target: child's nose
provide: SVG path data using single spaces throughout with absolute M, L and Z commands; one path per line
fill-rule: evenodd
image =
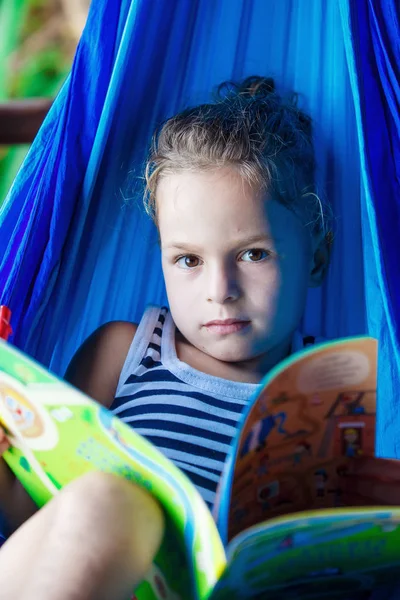
M 226 302 L 231 302 L 237 299 L 240 295 L 240 288 L 235 269 L 227 264 L 210 269 L 208 276 L 208 289 L 207 298 L 208 302 L 213 302 L 218 304 L 222 304 Z

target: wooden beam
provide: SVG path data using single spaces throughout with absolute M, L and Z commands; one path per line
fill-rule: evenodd
M 30 144 L 33 140 L 52 104 L 52 99 L 44 98 L 30 98 L 21 100 L 11 100 L 0 104 L 0 145 Z

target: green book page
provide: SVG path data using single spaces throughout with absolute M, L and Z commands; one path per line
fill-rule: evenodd
M 262 525 L 253 527 L 236 537 L 228 548 L 228 567 L 212 594 L 212 600 L 242 600 L 249 597 L 261 597 L 267 600 L 307 600 L 324 599 L 361 600 L 369 597 L 369 592 L 383 585 L 390 585 L 400 580 L 399 564 L 400 560 L 400 508 L 371 508 L 365 509 L 345 509 L 300 514 L 279 518 Z
M 209 511 L 196 489 L 184 475 L 152 445 L 108 411 L 47 371 L 8 344 L 0 343 L 0 420 L 8 432 L 13 447 L 3 456 L 10 467 L 39 506 L 45 503 L 70 481 L 92 470 L 114 473 L 144 487 L 159 500 L 167 515 L 167 532 L 154 566 L 154 571 L 137 592 L 138 599 L 164 598 L 166 589 L 172 598 L 207 598 L 225 565 L 225 555 L 216 527 Z

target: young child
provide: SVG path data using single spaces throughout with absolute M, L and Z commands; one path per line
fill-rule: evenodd
M 208 504 L 212 506 L 218 481 L 243 408 L 266 372 L 304 342 L 297 330 L 303 313 L 308 286 L 320 285 L 328 262 L 326 217 L 315 191 L 315 169 L 310 120 L 293 105 L 282 103 L 270 80 L 252 78 L 215 104 L 195 107 L 167 121 L 156 138 L 147 167 L 147 208 L 158 228 L 169 308 L 149 307 L 138 326 L 128 323 L 109 323 L 94 334 L 77 353 L 66 374 L 69 381 L 104 404 L 157 446 L 191 478 Z
M 147 208 L 158 228 L 169 308 L 149 307 L 139 324 L 115 322 L 102 326 L 81 346 L 67 370 L 66 379 L 107 407 L 152 442 L 190 477 L 211 508 L 217 483 L 241 413 L 265 373 L 304 342 L 298 328 L 303 313 L 308 287 L 320 285 L 328 263 L 330 238 L 326 226 L 326 217 L 315 188 L 315 168 L 310 119 L 293 104 L 283 102 L 275 92 L 272 80 L 253 77 L 237 87 L 225 86 L 225 93 L 217 102 L 188 110 L 167 121 L 156 136 L 147 167 Z M 96 591 L 100 597 L 117 597 L 140 579 L 156 551 L 162 532 L 162 518 L 158 506 L 143 492 L 115 478 L 98 474 L 71 484 L 13 535 L 0 552 L 0 597 L 7 584 L 8 598 L 25 598 L 18 576 L 22 563 L 41 566 L 41 579 L 30 570 L 39 598 L 89 598 Z M 7 472 L 3 477 L 3 505 L 13 529 L 35 511 L 31 502 L 11 501 L 11 487 L 22 496 L 19 486 Z M 142 514 L 153 533 L 145 550 L 126 540 L 122 556 L 117 542 L 125 532 L 109 526 L 112 518 L 131 523 L 133 533 L 144 526 Z M 48 557 L 41 562 L 36 553 L 41 539 L 47 539 Z M 110 577 L 106 595 L 99 585 L 98 570 Z M 57 554 L 64 542 L 60 535 L 72 540 L 61 556 Z M 71 559 L 78 543 L 81 562 Z M 58 589 L 55 572 L 64 574 Z M 65 590 L 68 581 L 76 596 Z M 112 545 L 112 553 L 103 549 Z

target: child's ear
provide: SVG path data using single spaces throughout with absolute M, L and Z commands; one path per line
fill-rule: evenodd
M 322 232 L 316 236 L 313 241 L 313 254 L 311 262 L 309 285 L 309 287 L 317 287 L 321 285 L 324 279 L 330 260 L 331 249 L 333 241 L 333 233 L 330 231 L 326 234 Z

